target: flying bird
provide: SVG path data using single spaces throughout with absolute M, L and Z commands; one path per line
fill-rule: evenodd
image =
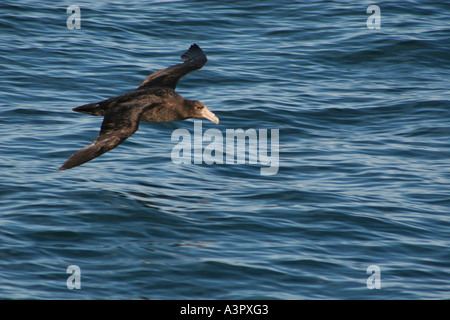
M 207 61 L 206 55 L 197 44 L 193 44 L 181 57 L 183 62 L 155 72 L 149 75 L 138 88 L 128 93 L 96 103 L 87 104 L 73 109 L 73 111 L 104 117 L 98 137 L 88 146 L 74 153 L 58 170 L 63 170 L 73 168 L 89 161 L 113 149 L 137 131 L 140 121 L 151 122 L 168 122 L 194 118 L 204 118 L 218 125 L 219 119 L 204 104 L 198 101 L 186 99 L 175 92 L 176 85 L 181 78 L 187 74 L 203 67 Z

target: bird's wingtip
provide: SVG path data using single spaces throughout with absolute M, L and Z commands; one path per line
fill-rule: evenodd
M 187 61 L 194 58 L 200 57 L 206 60 L 206 57 L 202 49 L 195 43 L 190 46 L 190 47 L 181 57 L 183 61 Z

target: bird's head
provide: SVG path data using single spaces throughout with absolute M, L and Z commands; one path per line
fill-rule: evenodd
M 195 118 L 206 119 L 216 124 L 220 123 L 219 122 L 219 118 L 212 112 L 201 102 L 193 100 L 185 100 L 185 108 L 187 109 L 190 118 Z

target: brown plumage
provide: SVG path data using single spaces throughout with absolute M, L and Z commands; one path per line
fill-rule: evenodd
M 176 85 L 181 78 L 190 72 L 200 69 L 207 61 L 206 54 L 194 43 L 181 57 L 183 62 L 155 72 L 149 75 L 138 88 L 128 93 L 99 102 L 81 106 L 73 109 L 74 111 L 104 117 L 100 132 L 96 140 L 90 145 L 74 153 L 58 170 L 69 169 L 87 162 L 116 147 L 126 139 L 136 132 L 140 121 L 153 122 L 168 122 L 182 120 L 190 118 L 204 118 L 217 124 L 220 120 L 199 101 L 185 99 L 175 92 Z

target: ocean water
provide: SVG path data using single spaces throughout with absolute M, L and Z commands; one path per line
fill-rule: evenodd
M 0 8 L 0 299 L 450 299 L 450 49 L 450 5 L 445 1 L 130 1 L 3 1 Z M 176 90 L 185 97 L 202 101 L 220 118 L 220 125 L 202 120 L 202 133 L 214 128 L 225 137 L 226 130 L 279 130 L 277 173 L 263 176 L 264 162 L 250 163 L 248 153 L 244 163 L 173 163 L 172 151 L 178 143 L 171 138 L 176 129 L 184 129 L 193 134 L 199 119 L 168 123 L 141 123 L 139 131 L 115 149 L 90 162 L 70 170 L 56 171 L 73 152 L 91 143 L 97 135 L 103 118 L 72 112 L 72 108 L 132 91 L 152 72 L 180 62 L 180 55 L 194 42 L 204 50 L 209 60 L 205 67 L 182 78 Z M 380 9 L 379 29 L 369 29 L 367 8 L 375 3 Z M 70 4 L 80 6 L 80 29 L 72 28 Z M 67 273 L 68 266 L 78 266 L 80 273 Z

